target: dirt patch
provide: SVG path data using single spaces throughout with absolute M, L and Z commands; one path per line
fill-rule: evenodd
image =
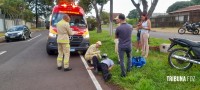
M 112 89 L 110 90 L 126 90 L 124 89 L 118 85 L 114 84 L 110 82 L 107 82 L 109 83 L 105 83 Z
M 149 46 L 149 50 L 160 51 L 159 46 Z M 137 42 L 133 42 L 132 44 L 135 48 L 137 46 Z

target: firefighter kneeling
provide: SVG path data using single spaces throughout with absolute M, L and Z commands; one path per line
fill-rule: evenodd
M 99 48 L 102 44 L 101 41 L 97 41 L 96 44 L 92 44 L 88 49 L 85 55 L 85 59 L 86 59 L 88 63 L 93 64 L 92 60 L 95 55 L 98 59 L 101 59 L 101 56 Z
M 103 75 L 103 79 L 106 81 L 110 80 L 112 76 L 113 75 L 109 73 L 109 69 L 110 71 L 114 65 L 114 62 L 110 59 L 107 57 L 107 54 L 103 54 L 102 56 L 102 60 L 100 64 L 99 61 L 95 55 L 92 59 L 93 63 L 93 67 L 89 67 L 86 69 L 92 70 L 90 69 L 94 69 L 95 73 L 98 73 L 96 72 L 101 71 Z

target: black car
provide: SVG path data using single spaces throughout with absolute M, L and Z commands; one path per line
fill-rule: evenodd
M 26 40 L 27 38 L 31 38 L 31 32 L 29 28 L 27 26 L 23 25 L 16 25 L 18 26 L 14 26 L 7 30 L 7 32 L 5 34 L 5 40 L 8 42 L 14 40 Z

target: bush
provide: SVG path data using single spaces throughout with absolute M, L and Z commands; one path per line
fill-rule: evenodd
M 128 19 L 127 22 L 128 23 L 134 26 L 132 27 L 135 27 L 138 22 L 138 19 Z
M 97 23 L 95 19 L 93 18 L 89 18 L 91 17 L 87 18 L 88 29 L 91 31 L 93 30 L 97 27 Z

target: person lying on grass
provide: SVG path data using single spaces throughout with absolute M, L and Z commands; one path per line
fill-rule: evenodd
M 94 72 L 97 73 L 99 72 L 97 71 L 101 71 L 103 75 L 103 78 L 106 82 L 111 79 L 112 75 L 112 74 L 108 72 L 112 69 L 113 65 L 114 67 L 114 62 L 110 59 L 107 57 L 107 54 L 103 54 L 102 56 L 102 60 L 100 63 L 99 60 L 98 61 L 97 57 L 93 57 L 92 61 L 93 59 L 93 66 L 91 67 L 86 68 L 89 70 L 94 69 Z

